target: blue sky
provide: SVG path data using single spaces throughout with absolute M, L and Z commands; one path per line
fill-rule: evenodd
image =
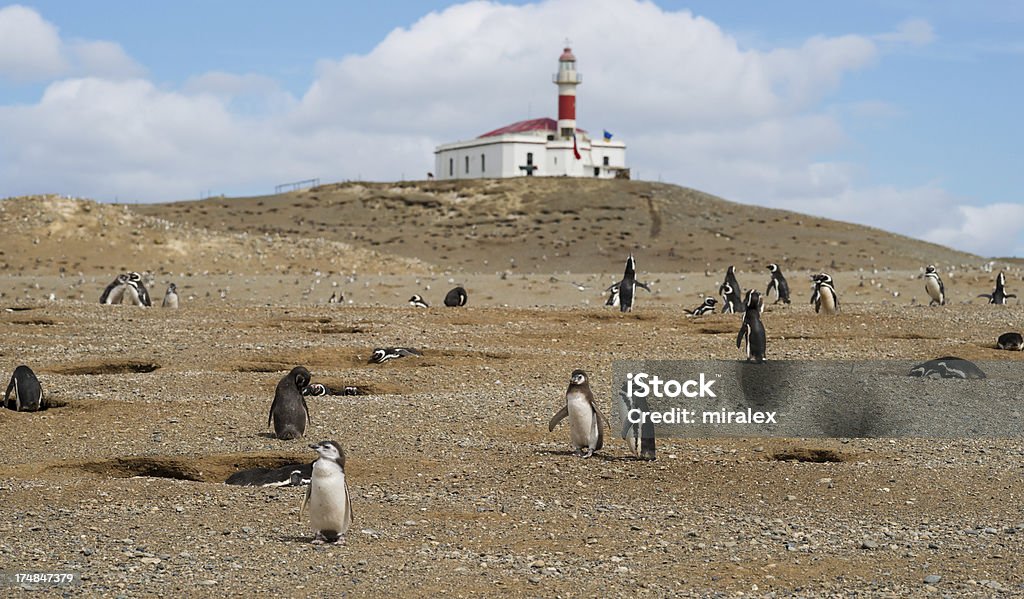
M 182 1 L 171 3 L 45 1 L 0 5 L 0 196 L 53 192 L 106 200 L 143 201 L 186 199 L 208 193 L 265 194 L 277 183 L 313 177 L 324 180 L 421 178 L 432 167 L 432 148 L 530 116 L 554 116 L 556 91 L 549 81 L 564 39 L 571 39 L 585 80 L 579 91 L 580 127 L 611 130 L 628 145 L 627 162 L 641 178 L 683 184 L 739 201 L 797 210 L 872 225 L 987 255 L 1024 255 L 1024 179 L 1020 99 L 1024 94 L 1024 4 L 1011 2 L 698 2 L 614 0 L 551 0 L 543 2 L 254 3 Z

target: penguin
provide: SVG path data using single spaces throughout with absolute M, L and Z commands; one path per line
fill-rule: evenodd
M 704 299 L 703 303 L 692 311 L 683 309 L 687 315 L 696 317 L 697 316 L 701 316 L 705 314 L 714 312 L 717 301 L 715 298 L 709 296 Z
M 645 418 L 641 423 L 633 423 L 624 418 L 620 437 L 625 441 L 628 448 L 635 458 L 645 461 L 656 461 L 656 444 L 654 423 Z M 620 414 L 629 414 L 631 410 L 637 409 L 643 412 L 651 412 L 647 397 L 631 396 L 628 391 L 628 385 L 624 382 L 619 390 Z
M 618 307 L 620 303 L 620 294 L 619 296 L 620 284 L 616 283 L 608 287 L 605 291 L 611 293 L 605 303 L 606 306 Z
M 585 458 L 591 457 L 594 451 L 600 450 L 603 446 L 604 431 L 608 424 L 597 408 L 589 384 L 587 374 L 582 370 L 574 370 L 571 375 L 565 398 L 566 404 L 549 421 L 549 433 L 564 418 L 569 417 L 570 437 L 571 442 L 576 449 L 575 455 Z
M 114 281 L 107 286 L 102 293 L 98 303 L 107 305 L 118 304 L 122 302 L 123 296 L 128 283 L 128 276 L 125 272 L 117 276 Z
M 151 306 L 151 301 L 150 296 L 143 282 L 141 274 L 135 271 L 128 273 L 129 281 L 126 290 L 126 295 L 134 305 L 149 307 Z
M 339 302 L 337 295 L 337 293 L 332 291 L 332 293 L 328 301 L 329 304 L 335 304 Z
M 370 363 L 380 364 L 389 360 L 404 357 L 424 355 L 418 350 L 411 348 L 391 347 L 393 348 L 375 348 L 368 362 Z
M 943 307 L 946 303 L 944 292 L 944 284 L 934 265 L 928 265 L 924 274 L 925 282 L 925 288 L 927 293 L 931 299 L 929 306 L 937 304 Z
M 465 306 L 468 300 L 468 296 L 466 291 L 463 287 L 459 286 L 449 291 L 444 298 L 444 304 L 448 307 L 458 307 Z
M 4 406 L 10 410 L 19 411 L 38 411 L 45 408 L 42 388 L 34 372 L 28 366 L 20 365 L 14 370 L 4 397 Z
M 1005 274 L 1001 270 L 996 278 L 995 290 L 990 294 L 981 294 L 977 297 L 983 297 L 988 298 L 990 304 L 1005 305 L 1008 298 L 1016 298 L 1016 294 L 1007 294 L 1005 291 Z
M 954 356 L 947 356 L 925 362 L 912 368 L 908 375 L 912 377 L 918 377 L 934 379 L 939 378 L 968 379 L 984 379 L 988 376 L 973 362 Z
M 790 304 L 790 296 L 788 283 L 781 270 L 777 264 L 771 262 L 767 267 L 771 274 L 771 278 L 766 289 L 765 297 L 769 297 L 773 289 L 776 293 L 775 305 L 781 301 L 786 304 Z
M 177 309 L 179 305 L 179 298 L 177 292 L 176 283 L 170 283 L 165 293 L 162 303 L 162 307 L 172 309 Z
M 739 311 L 743 305 L 742 299 L 738 289 L 728 282 L 724 282 L 720 287 L 719 292 L 721 294 L 723 303 L 722 313 L 735 313 Z
M 415 293 L 407 302 L 412 306 L 420 308 L 429 308 L 429 304 L 419 295 Z
M 316 384 L 311 384 L 302 389 L 302 395 L 318 397 L 322 396 L 333 395 L 332 391 L 324 385 L 318 383 Z
M 311 479 L 300 508 L 300 518 L 308 505 L 311 528 L 314 534 L 313 544 L 321 544 L 327 542 L 343 544 L 345 535 L 354 520 L 350 494 L 345 473 L 345 455 L 339 444 L 332 440 L 308 445 L 319 454 L 319 458 L 313 463 Z
M 813 293 L 810 301 L 815 307 L 815 312 L 819 313 L 823 308 L 826 314 L 836 314 L 839 310 L 839 299 L 831 276 L 826 273 L 821 273 L 811 277 L 814 282 Z
M 626 263 L 623 278 L 620 282 L 618 291 L 619 295 L 619 304 L 620 312 L 631 312 L 632 310 L 635 291 L 636 287 L 635 272 L 636 262 L 631 252 Z
M 744 318 L 736 340 L 737 349 L 741 347 L 742 340 L 746 339 L 746 346 L 747 362 L 753 358 L 756 363 L 763 363 L 766 353 L 766 333 L 760 318 L 761 310 L 763 306 L 763 299 L 757 291 L 749 290 L 746 297 Z
M 312 474 L 313 462 L 303 464 L 294 464 L 282 466 L 278 468 L 252 468 L 234 473 L 226 480 L 224 484 L 243 486 L 276 487 L 309 485 Z
M 310 372 L 304 367 L 298 366 L 293 369 L 278 383 L 268 417 L 268 428 L 273 423 L 275 434 L 279 439 L 288 440 L 300 438 L 304 433 L 307 422 L 312 424 L 307 405 L 302 390 L 309 385 L 311 377 Z
M 996 347 L 1001 350 L 1020 351 L 1024 351 L 1024 337 L 1021 333 L 1013 332 L 1008 332 L 999 336 Z

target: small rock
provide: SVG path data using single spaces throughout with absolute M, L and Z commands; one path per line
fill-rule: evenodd
M 925 584 L 935 584 L 941 581 L 941 576 L 933 574 L 929 574 L 924 579 Z
M 877 549 L 879 544 L 874 541 L 870 540 L 864 540 L 861 545 L 861 549 L 866 549 L 870 550 Z

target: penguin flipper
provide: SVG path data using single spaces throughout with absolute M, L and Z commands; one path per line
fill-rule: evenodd
M 648 291 L 648 292 L 652 292 L 648 284 L 639 282 L 635 282 L 635 285 L 644 289 Z
M 596 405 L 593 409 L 594 415 L 597 421 L 597 439 L 594 451 L 602 449 L 603 445 L 604 432 L 606 427 L 609 428 L 607 422 L 601 412 L 597 410 Z
M 739 348 L 741 347 L 741 344 L 744 338 L 747 334 L 749 328 L 745 321 L 741 326 L 737 336 L 736 343 L 736 347 Z
M 306 420 L 308 424 L 312 424 L 310 412 L 306 401 L 305 396 L 300 394 L 301 401 L 306 415 Z
M 346 507 L 350 523 L 354 521 L 354 514 L 352 509 L 351 500 L 351 494 L 347 482 L 347 477 L 345 483 L 346 503 Z
M 553 431 L 554 427 L 562 420 L 568 416 L 568 405 L 561 408 L 550 420 L 548 426 L 549 432 Z

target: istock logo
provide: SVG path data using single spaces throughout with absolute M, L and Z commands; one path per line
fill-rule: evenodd
M 652 376 L 645 372 L 627 373 L 627 394 L 631 397 L 677 398 L 681 395 L 688 398 L 717 398 L 712 388 L 718 379 L 707 379 L 705 373 L 700 373 L 698 379 L 690 379 L 681 383 L 674 379 L 663 380 L 656 375 Z

